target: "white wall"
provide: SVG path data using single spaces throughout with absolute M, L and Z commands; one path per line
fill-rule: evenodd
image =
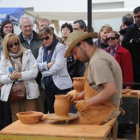
M 0 7 L 32 7 L 30 6 L 34 7 L 35 5 L 35 1 L 37 0 L 1 0 L 0 3 Z
M 43 11 L 46 10 L 44 11 L 55 12 L 53 11 L 61 12 L 76 11 L 82 11 L 87 9 L 87 0 L 45 0 L 47 1 L 43 0 L 36 0 L 36 5 L 39 5 L 35 7 L 35 10 L 39 11 Z
M 0 3 L 0 7 L 34 7 L 35 10 L 39 11 L 43 11 L 56 12 L 57 10 L 57 12 L 78 11 L 85 10 L 87 9 L 86 2 L 87 4 L 87 0 L 1 0 Z
M 140 6 L 140 1 L 138 0 L 125 0 L 125 8 L 129 8 L 133 7 L 134 8 Z
M 92 0 L 92 3 L 102 3 L 113 2 L 111 1 L 115 2 L 124 1 L 126 0 Z

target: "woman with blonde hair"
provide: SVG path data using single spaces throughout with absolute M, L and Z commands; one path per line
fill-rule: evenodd
M 100 48 L 104 49 L 108 47 L 108 45 L 106 39 L 107 33 L 110 31 L 112 31 L 112 27 L 108 24 L 107 24 L 103 26 L 102 26 L 99 32 L 98 39 L 94 44 Z
M 26 99 L 24 100 L 19 101 L 10 103 L 10 104 L 12 115 L 13 122 L 17 120 L 16 112 L 17 113 L 24 110 L 22 110 L 23 107 L 25 112 L 26 111 L 36 110 L 36 106 L 35 99 L 39 97 L 39 91 L 38 86 L 35 80 L 36 77 L 38 73 L 38 70 L 35 58 L 34 57 L 32 54 L 31 50 L 23 48 L 19 39 L 18 36 L 12 33 L 6 35 L 3 41 L 3 55 L 1 59 L 0 68 L 0 83 L 4 85 L 2 86 L 1 91 L 1 95 L 0 100 L 5 101 L 3 102 L 8 102 L 10 96 L 11 90 L 15 82 L 19 82 L 22 90 L 23 91 L 26 93 Z
M 10 106 L 8 102 L 6 102 L 0 101 L 0 130 L 7 126 L 8 125 L 12 123 L 12 118 Z M 11 21 L 7 20 L 6 20 L 2 22 L 0 30 L 0 60 L 1 62 L 1 58 L 3 54 L 3 40 L 5 36 L 6 35 L 10 33 L 13 33 L 14 31 L 13 23 Z M 2 86 L 1 83 L 0 86 Z

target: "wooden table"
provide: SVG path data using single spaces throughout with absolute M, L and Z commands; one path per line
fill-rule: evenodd
M 140 118 L 139 113 L 139 104 L 140 94 L 140 90 L 132 90 L 126 94 L 122 94 L 122 105 L 121 105 L 125 112 L 125 114 L 123 115 L 120 114 L 119 118 L 118 116 L 118 122 L 121 123 L 126 123 L 135 124 L 136 126 L 136 140 L 139 140 L 139 116 Z M 138 93 L 137 95 L 131 95 L 130 92 L 133 91 L 134 91 Z
M 32 124 L 28 125 L 29 124 L 23 124 L 18 120 L 0 131 L 0 140 L 84 140 L 95 140 L 99 139 L 101 140 L 106 138 L 109 133 L 111 129 L 111 126 L 101 125 L 82 125 L 64 124 L 57 124 L 53 122 L 53 123 L 46 120 L 47 121 L 42 121 L 36 124 Z
M 133 97 L 140 98 L 140 90 L 131 90 L 126 94 L 122 94 L 122 97 Z M 132 92 L 137 92 L 137 95 L 135 95 L 129 94 Z

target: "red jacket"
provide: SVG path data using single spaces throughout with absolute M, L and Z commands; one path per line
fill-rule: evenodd
M 119 44 L 118 49 L 116 53 L 115 58 L 119 64 L 122 70 L 123 77 L 123 81 L 124 83 L 127 82 L 133 83 L 133 71 L 132 60 L 130 52 L 124 48 L 120 45 Z M 106 48 L 105 51 L 107 51 Z

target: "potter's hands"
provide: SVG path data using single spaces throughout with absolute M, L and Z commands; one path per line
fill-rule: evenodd
M 49 69 L 53 66 L 55 62 L 49 62 L 47 65 L 48 69 Z
M 80 98 L 78 93 L 76 92 L 73 91 L 75 90 L 68 92 L 67 94 L 69 102 L 72 103 L 75 101 L 79 100 L 79 98 Z
M 78 111 L 82 112 L 88 110 L 91 106 L 89 102 L 87 101 L 89 100 L 82 100 L 74 102 L 76 103 L 76 106 L 74 107 L 76 107 Z

